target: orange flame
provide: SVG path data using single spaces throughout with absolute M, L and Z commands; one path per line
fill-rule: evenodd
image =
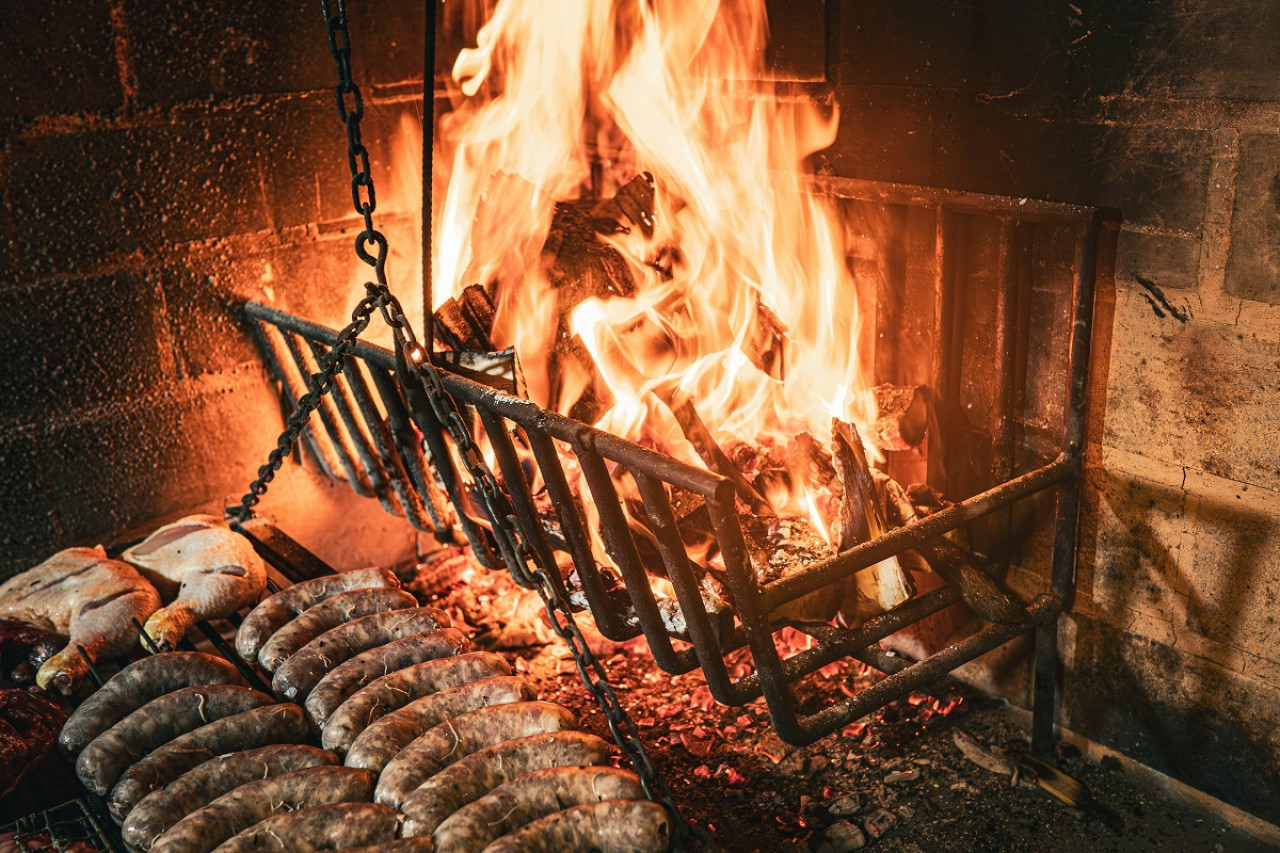
M 836 108 L 774 91 L 762 62 L 769 29 L 763 0 L 561 0 L 554 4 L 498 0 L 474 47 L 462 51 L 452 71 L 454 106 L 435 135 L 438 199 L 433 230 L 436 306 L 476 281 L 492 288 L 498 308 L 497 343 L 520 352 L 532 399 L 565 412 L 598 380 L 612 399 L 597 425 L 623 436 L 646 439 L 686 459 L 693 454 L 654 389 L 674 385 L 690 397 L 717 440 L 783 444 L 803 431 L 828 444 L 832 416 L 864 426 L 875 412 L 859 358 L 857 289 L 846 264 L 845 230 L 830 201 L 805 190 L 805 160 L 833 142 L 839 117 Z M 629 295 L 587 296 L 565 313 L 542 256 L 557 204 L 591 194 L 605 197 L 640 171 L 651 172 L 656 187 L 651 236 L 638 227 L 602 238 L 624 257 L 636 287 Z M 785 329 L 785 377 L 757 365 L 762 305 Z M 553 364 L 553 351 L 563 335 L 577 335 L 596 366 L 594 379 L 569 361 Z M 822 521 L 813 496 L 798 493 L 781 511 Z

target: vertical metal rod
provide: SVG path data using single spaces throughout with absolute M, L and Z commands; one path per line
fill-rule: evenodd
M 424 318 L 422 342 L 429 354 L 434 351 L 433 330 L 433 260 L 432 236 L 433 221 L 433 165 L 435 62 L 437 0 L 427 0 L 425 7 L 423 101 L 422 110 L 422 153 L 421 268 Z
M 995 358 L 997 373 L 993 406 L 991 474 L 988 488 L 1008 481 L 1013 477 L 1014 460 L 1015 381 L 1017 376 L 1019 278 L 1021 246 L 1019 223 L 1011 219 L 1000 219 L 996 277 L 996 327 L 997 333 Z M 984 530 L 991 536 L 986 552 L 999 554 L 1001 575 L 1007 567 L 1010 552 L 1006 545 L 1009 541 L 1013 517 L 1012 506 L 992 516 Z
M 88 667 L 88 672 L 95 683 L 97 687 L 101 687 L 104 681 L 98 672 L 94 663 L 83 645 L 77 644 L 76 649 Z
M 579 502 L 567 482 L 557 449 L 548 434 L 531 428 L 526 433 L 560 524 L 561 530 L 577 570 L 580 583 L 597 627 L 606 638 L 618 642 L 635 637 L 640 629 L 626 626 L 612 601 L 608 597 L 594 556 Z
M 288 369 L 287 363 L 280 353 L 277 339 L 285 339 L 289 331 L 277 324 L 272 325 L 273 335 L 265 324 L 255 320 L 250 323 L 252 331 L 267 364 L 268 370 L 280 384 L 282 393 L 291 410 L 297 410 L 299 398 L 306 392 L 306 375 Z M 340 479 L 336 462 L 332 457 L 333 451 L 322 433 L 311 420 L 304 428 L 301 434 L 301 442 L 326 476 L 334 480 Z

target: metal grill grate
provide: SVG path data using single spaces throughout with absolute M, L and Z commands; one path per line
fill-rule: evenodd
M 16 849 L 29 853 L 45 853 L 49 851 L 84 853 L 91 851 L 111 853 L 119 848 L 110 839 L 83 799 L 74 799 L 52 808 L 22 817 L 12 823 L 0 827 L 0 837 L 12 833 Z
M 924 211 L 935 221 L 939 330 L 933 337 L 936 392 L 958 398 L 961 377 L 950 360 L 962 337 L 948 312 L 963 301 L 964 229 L 974 222 L 993 223 L 999 236 L 997 258 L 995 398 L 991 469 L 1000 481 L 954 506 L 770 583 L 757 582 L 749 560 L 731 481 L 545 409 L 487 384 L 441 355 L 446 390 L 470 413 L 491 447 L 522 532 L 540 566 L 564 585 L 557 554 L 572 560 L 589 611 L 604 636 L 621 641 L 643 632 L 658 666 L 674 674 L 702 667 L 713 697 L 730 706 L 764 697 L 778 734 L 790 743 L 806 744 L 944 675 L 1021 634 L 1037 632 L 1035 747 L 1046 750 L 1051 734 L 1056 646 L 1054 624 L 1072 592 L 1090 338 L 1100 240 L 1119 223 L 1115 212 L 1069 205 L 858 181 L 841 181 L 838 192 L 849 201 L 881 205 L 904 220 L 913 211 Z M 919 596 L 852 629 L 832 629 L 810 649 L 783 658 L 770 617 L 779 607 L 873 565 L 1050 490 L 1056 490 L 1052 578 L 1049 589 L 1027 607 L 1025 619 L 1012 624 L 988 624 L 974 635 L 918 663 L 887 653 L 878 645 L 885 637 L 960 601 L 959 591 L 949 586 Z M 411 403 L 396 381 L 395 355 L 387 349 L 359 343 L 331 395 L 303 436 L 310 453 L 326 473 L 448 542 L 459 529 L 483 564 L 501 566 L 442 428 L 418 434 L 409 415 Z M 1062 312 L 1070 358 L 1058 390 L 1063 421 L 1049 460 L 1015 476 L 1016 379 L 1025 374 L 1015 307 L 1017 244 L 1038 226 L 1069 234 L 1070 308 Z M 269 368 L 290 405 L 295 405 L 317 362 L 335 343 L 335 331 L 259 303 L 244 307 Z M 673 487 L 703 499 L 724 564 L 736 618 L 733 630 L 721 631 L 705 605 L 671 506 Z M 789 686 L 835 660 L 854 655 L 884 671 L 888 677 L 852 697 L 836 695 L 816 713 L 801 716 Z M 622 471 L 633 480 L 682 616 L 683 631 L 664 618 L 614 482 Z M 555 518 L 541 515 L 524 466 L 531 457 L 545 486 Z M 747 647 L 754 671 L 735 679 L 726 665 L 726 654 Z M 612 595 L 604 565 L 617 566 L 626 596 Z M 883 289 L 904 288 L 905 269 L 890 267 Z M 585 487 L 577 494 L 568 483 L 566 460 L 580 469 Z M 588 529 L 583 501 L 590 501 L 600 521 L 598 532 Z M 428 407 L 416 422 L 435 423 Z

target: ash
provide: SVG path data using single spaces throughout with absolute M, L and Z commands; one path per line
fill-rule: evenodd
M 708 829 L 725 853 L 841 853 L 858 849 L 939 853 L 950 851 L 1187 851 L 1191 853 L 1250 853 L 1280 849 L 1257 840 L 1216 814 L 1199 811 L 1127 774 L 1113 758 L 1097 764 L 1069 745 L 1060 745 L 1054 766 L 1087 788 L 1084 802 L 1071 807 L 1048 791 L 1064 783 L 1040 777 L 1019 760 L 1029 749 L 1029 736 L 1005 703 L 957 683 L 933 694 L 915 693 L 805 748 L 787 745 L 773 732 L 763 699 L 735 709 L 714 703 L 700 671 L 672 677 L 656 667 L 642 638 L 615 644 L 595 632 L 586 613 L 578 620 L 686 817 Z M 535 594 L 516 587 L 504 573 L 488 572 L 453 552 L 446 567 L 437 555 L 408 580 L 411 590 L 473 628 L 479 646 L 502 651 L 545 698 L 572 708 L 585 730 L 610 740 L 604 717 L 581 683 L 569 653 L 551 633 Z M 794 688 L 804 714 L 877 681 L 878 674 L 855 661 L 829 665 Z M 730 674 L 745 675 L 745 663 L 730 658 Z

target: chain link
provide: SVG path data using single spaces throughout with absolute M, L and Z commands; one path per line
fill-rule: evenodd
M 602 709 L 612 737 L 637 770 L 646 798 L 665 806 L 674 824 L 674 842 L 679 845 L 692 835 L 705 845 L 710 841 L 705 832 L 684 822 L 667 783 L 649 757 L 635 725 L 618 698 L 599 659 L 591 651 L 568 604 L 522 538 L 509 499 L 486 462 L 456 402 L 447 392 L 440 374 L 388 286 L 385 268 L 389 241 L 373 224 L 376 198 L 368 151 L 362 142 L 360 124 L 364 114 L 363 97 L 351 74 L 351 48 L 345 0 L 336 0 L 336 15 L 329 0 L 321 0 L 330 50 L 338 76 L 335 98 L 339 116 L 345 125 L 353 207 L 362 218 L 364 227 L 355 240 L 356 255 L 373 268 L 376 281 L 366 283 L 366 294 L 352 313 L 351 322 L 340 331 L 333 347 L 320 362 L 320 371 L 310 377 L 309 391 L 300 398 L 275 446 L 239 505 L 229 512 L 241 522 L 247 521 L 323 397 L 332 389 L 336 376 L 342 372 L 358 338 L 377 310 L 392 331 L 411 378 L 422 386 L 436 419 L 446 428 L 478 490 L 498 548 L 513 578 L 537 589 L 554 632 L 567 644 L 584 686 Z

